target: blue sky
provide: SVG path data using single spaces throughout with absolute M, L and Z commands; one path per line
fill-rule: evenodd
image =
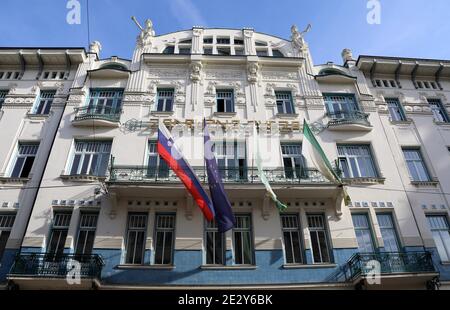
M 310 22 L 314 28 L 306 36 L 316 64 L 329 61 L 341 62 L 340 54 L 343 48 L 351 48 L 355 55 L 364 54 L 411 57 L 450 59 L 450 0 L 379 0 L 381 4 L 381 25 L 369 25 L 366 20 L 367 11 L 367 0 L 175 0 L 89 0 L 90 24 L 90 40 L 100 40 L 103 46 L 102 58 L 114 55 L 126 58 L 131 58 L 138 30 L 130 18 L 133 14 L 142 22 L 147 18 L 152 18 L 157 35 L 188 28 L 194 25 L 235 28 L 252 27 L 257 31 L 289 38 L 291 25 L 296 23 L 301 30 Z M 87 0 L 77 0 L 81 3 L 82 15 L 80 25 L 70 25 L 66 23 L 66 4 L 68 0 L 1 0 L 2 17 L 0 21 L 0 46 L 88 46 L 87 20 L 86 16 Z

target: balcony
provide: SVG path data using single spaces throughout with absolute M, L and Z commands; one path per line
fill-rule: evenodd
M 120 120 L 120 116 L 122 112 L 121 108 L 101 107 L 92 107 L 88 106 L 86 107 L 75 108 L 76 114 L 72 122 L 73 126 L 91 126 L 93 125 L 105 127 L 118 127 Z
M 38 288 L 45 288 L 46 285 L 50 285 L 51 288 L 63 288 L 70 284 L 67 278 L 79 276 L 80 282 L 76 288 L 87 288 L 91 287 L 94 279 L 100 279 L 102 270 L 104 263 L 100 255 L 61 254 L 39 253 L 21 253 L 16 256 L 14 263 L 8 276 L 8 279 L 21 288 L 33 288 L 34 285 Z M 79 270 L 73 266 L 77 263 L 81 264 Z
M 328 127 L 329 130 L 339 131 L 344 130 L 351 130 L 356 131 L 358 130 L 369 131 L 373 128 L 368 120 L 369 114 L 358 111 L 342 111 L 340 112 L 335 112 L 331 113 L 331 112 L 327 113 L 327 117 L 329 118 Z
M 432 258 L 432 254 L 426 250 L 421 252 L 409 252 L 393 253 L 389 252 L 369 253 L 358 253 L 352 256 L 340 271 L 340 277 L 347 282 L 351 282 L 360 288 L 364 287 L 378 289 L 386 289 L 395 288 L 399 283 L 403 283 L 401 287 L 405 287 L 405 283 L 412 286 L 425 288 L 428 281 L 432 281 L 438 274 L 435 269 Z M 375 274 L 375 267 L 379 262 L 380 280 L 379 285 L 369 285 Z M 407 277 L 407 282 L 404 281 Z

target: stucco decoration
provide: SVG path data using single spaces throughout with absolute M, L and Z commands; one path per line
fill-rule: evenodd
M 291 35 L 292 45 L 295 51 L 300 54 L 305 47 L 306 47 L 306 43 L 303 36 L 311 30 L 311 24 L 308 24 L 308 25 L 304 31 L 300 32 L 299 31 L 296 25 L 292 25 L 291 28 Z
M 202 77 L 202 72 L 203 66 L 201 62 L 200 61 L 196 61 L 190 64 L 190 78 L 192 82 L 197 82 L 201 81 Z
M 145 22 L 145 28 L 142 27 L 133 15 L 132 19 L 141 31 L 137 38 L 137 43 L 140 47 L 151 46 L 151 39 L 155 36 L 155 32 L 153 28 L 153 24 L 151 20 L 147 19 Z
M 101 51 L 102 47 L 101 43 L 98 41 L 92 41 L 94 42 L 90 43 L 89 48 L 89 52 L 92 53 L 99 55 L 100 51 Z
M 254 62 L 250 62 L 247 66 L 248 82 L 252 83 L 256 83 L 258 81 L 259 71 L 259 67 L 258 63 Z

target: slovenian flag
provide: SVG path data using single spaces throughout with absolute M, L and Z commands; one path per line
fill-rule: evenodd
M 204 190 L 198 178 L 190 166 L 176 146 L 170 133 L 164 124 L 160 122 L 158 130 L 158 137 L 157 150 L 162 159 L 166 161 L 168 165 L 175 173 L 185 186 L 203 213 L 205 218 L 209 221 L 213 220 L 215 216 L 214 208 L 207 194 Z
M 216 214 L 215 219 L 220 233 L 223 233 L 231 229 L 235 226 L 235 218 L 233 214 L 230 202 L 225 192 L 221 177 L 213 149 L 213 145 L 210 139 L 210 136 L 206 125 L 206 121 L 204 119 L 204 153 L 211 199 L 213 203 Z

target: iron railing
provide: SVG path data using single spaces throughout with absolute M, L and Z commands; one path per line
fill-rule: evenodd
M 43 277 L 55 278 L 66 277 L 68 273 L 73 271 L 82 278 L 100 278 L 102 267 L 105 265 L 100 255 L 72 254 L 32 253 L 19 253 L 15 258 L 15 260 L 10 272 L 10 276 Z M 80 269 L 73 267 L 79 263 Z
M 112 182 L 126 182 L 149 183 L 175 183 L 180 182 L 176 174 L 165 166 L 127 166 L 111 165 L 107 181 Z M 306 184 L 331 184 L 317 169 L 301 168 L 297 169 L 281 168 L 265 169 L 265 173 L 270 183 Z M 242 167 L 234 168 L 219 168 L 223 183 L 262 183 L 256 168 Z M 205 167 L 192 167 L 195 173 L 201 182 L 207 183 L 207 175 Z
M 330 119 L 328 123 L 328 126 L 330 126 L 348 124 L 359 124 L 367 126 L 370 126 L 370 121 L 369 123 L 368 118 L 369 114 L 361 112 L 362 111 L 338 111 L 340 112 L 327 113 L 328 118 Z
M 380 268 L 379 270 L 381 275 L 386 274 L 424 273 L 429 273 L 436 272 L 434 266 L 431 253 L 427 251 L 422 251 L 420 252 L 402 252 L 394 253 L 390 252 L 368 253 L 358 253 L 352 256 L 346 264 L 342 267 L 341 273 L 346 281 L 353 281 L 359 277 L 363 277 L 369 275 L 373 275 L 376 271 L 375 267 L 378 263 Z
M 120 107 L 114 108 L 106 106 L 87 106 L 85 107 L 80 107 L 75 109 L 76 113 L 74 120 L 76 121 L 94 119 L 104 120 L 108 121 L 117 122 L 120 120 L 120 116 L 122 112 L 122 110 Z

